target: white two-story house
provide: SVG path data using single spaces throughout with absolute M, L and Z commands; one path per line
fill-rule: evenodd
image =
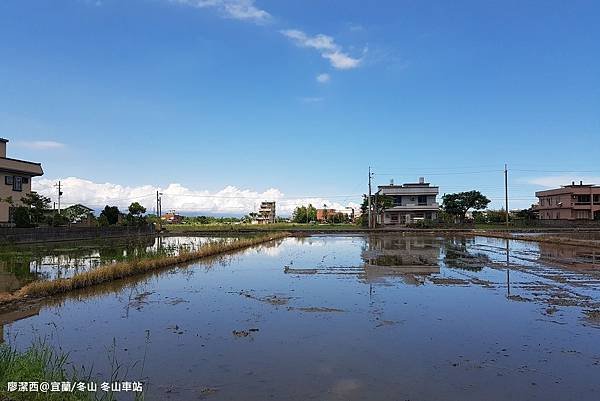
M 386 196 L 391 198 L 393 202 L 393 206 L 382 209 L 377 217 L 378 224 L 389 225 L 403 225 L 412 223 L 421 220 L 436 220 L 439 209 L 439 205 L 437 202 L 437 196 L 439 193 L 439 187 L 430 185 L 430 183 L 426 183 L 422 176 L 417 183 L 407 183 L 400 185 L 394 185 L 393 183 L 389 185 L 378 186 L 377 196 Z

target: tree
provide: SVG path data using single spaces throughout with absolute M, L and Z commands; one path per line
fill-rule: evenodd
M 64 226 L 71 222 L 63 215 L 58 213 L 55 213 L 50 219 L 48 223 L 54 227 Z
M 292 216 L 292 221 L 295 223 L 306 223 L 308 222 L 307 215 L 307 208 L 304 206 L 299 206 L 294 209 Z
M 391 208 L 394 204 L 394 200 L 391 196 L 385 195 L 372 195 L 372 199 L 373 213 L 375 216 L 386 208 Z M 368 195 L 364 194 L 363 197 L 363 201 L 361 205 L 361 216 L 359 220 L 361 225 L 365 227 L 368 226 Z
M 41 223 L 44 219 L 44 213 L 48 208 L 49 210 L 50 198 L 39 194 L 36 192 L 30 192 L 21 198 L 21 202 L 28 210 L 30 217 L 30 223 L 34 225 Z
M 307 206 L 302 206 L 296 207 L 293 213 L 292 218 L 292 222 L 297 223 L 307 223 L 311 222 L 316 221 L 317 214 L 317 210 L 311 203 Z
M 117 206 L 110 206 L 106 205 L 100 215 L 100 218 L 104 218 L 100 221 L 102 225 L 104 223 L 104 219 L 106 219 L 107 226 L 108 225 L 114 225 L 118 223 L 120 212 Z
M 105 227 L 109 225 L 109 223 L 108 219 L 105 214 L 102 214 L 102 212 L 98 218 L 98 225 L 101 227 Z
M 461 222 L 464 222 L 466 214 L 470 209 L 479 210 L 484 210 L 491 201 L 478 191 L 473 190 L 473 191 L 464 192 L 452 194 L 445 194 L 442 198 L 443 202 L 442 209 L 447 213 L 453 216 Z
M 16 227 L 21 228 L 25 228 L 32 227 L 30 210 L 28 208 L 23 206 L 18 207 L 14 208 L 13 216 L 14 222 Z
M 127 223 L 130 225 L 136 225 L 140 226 L 146 224 L 146 220 L 143 216 L 144 212 L 145 214 L 147 209 L 137 202 L 132 202 L 128 208 Z
M 132 202 L 134 203 L 131 203 L 128 209 L 129 213 L 134 216 L 139 217 L 145 213 L 146 213 L 146 208 L 137 202 Z
M 527 209 L 523 209 L 516 212 L 515 216 L 517 219 L 529 221 L 537 219 L 537 215 L 534 209 L 533 208 L 529 208 Z
M 391 196 L 385 195 L 378 195 L 374 197 L 375 201 L 375 208 L 376 214 L 387 208 L 391 208 L 394 204 L 394 200 Z

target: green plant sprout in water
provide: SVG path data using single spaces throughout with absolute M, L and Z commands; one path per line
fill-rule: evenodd
M 117 399 L 113 391 L 103 391 L 100 384 L 92 377 L 92 371 L 86 372 L 83 367 L 80 372 L 69 362 L 69 354 L 54 350 L 49 344 L 42 340 L 38 340 L 24 351 L 19 351 L 8 344 L 0 344 L 0 400 L 6 401 L 113 401 Z M 97 391 L 80 391 L 76 388 L 73 392 L 65 391 L 41 391 L 41 383 L 85 383 L 97 383 Z M 111 363 L 112 372 L 110 376 L 110 382 L 120 382 L 128 379 L 121 378 L 120 372 L 124 366 L 118 363 L 115 354 L 116 344 L 113 340 Z M 36 383 L 37 391 L 9 391 L 9 383 Z M 128 392 L 128 399 L 136 401 L 144 401 L 144 392 Z M 145 359 L 145 354 L 142 363 L 142 373 Z M 150 336 L 147 332 L 147 344 Z

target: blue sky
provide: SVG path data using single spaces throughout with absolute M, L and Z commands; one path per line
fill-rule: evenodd
M 509 163 L 513 206 L 526 206 L 534 201 L 533 192 L 547 186 L 582 179 L 600 181 L 600 23 L 600 3 L 593 1 L 379 1 L 375 7 L 362 1 L 140 0 L 7 0 L 0 2 L 0 135 L 9 138 L 9 156 L 42 162 L 46 173 L 37 188 L 51 194 L 51 182 L 72 176 L 67 200 L 93 202 L 149 195 L 154 188 L 178 184 L 194 202 L 176 202 L 176 207 L 227 212 L 216 199 L 226 187 L 235 196 L 259 199 L 268 195 L 296 202 L 303 197 L 343 204 L 360 201 L 356 195 L 366 192 L 367 166 L 373 166 L 377 183 L 413 181 L 422 174 L 446 192 L 479 188 L 500 206 L 503 164 Z M 210 206 L 200 201 L 213 196 Z

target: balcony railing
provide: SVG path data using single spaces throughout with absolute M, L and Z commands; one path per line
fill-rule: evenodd
M 393 204 L 392 208 L 439 208 L 439 203 L 407 203 L 405 204 Z

